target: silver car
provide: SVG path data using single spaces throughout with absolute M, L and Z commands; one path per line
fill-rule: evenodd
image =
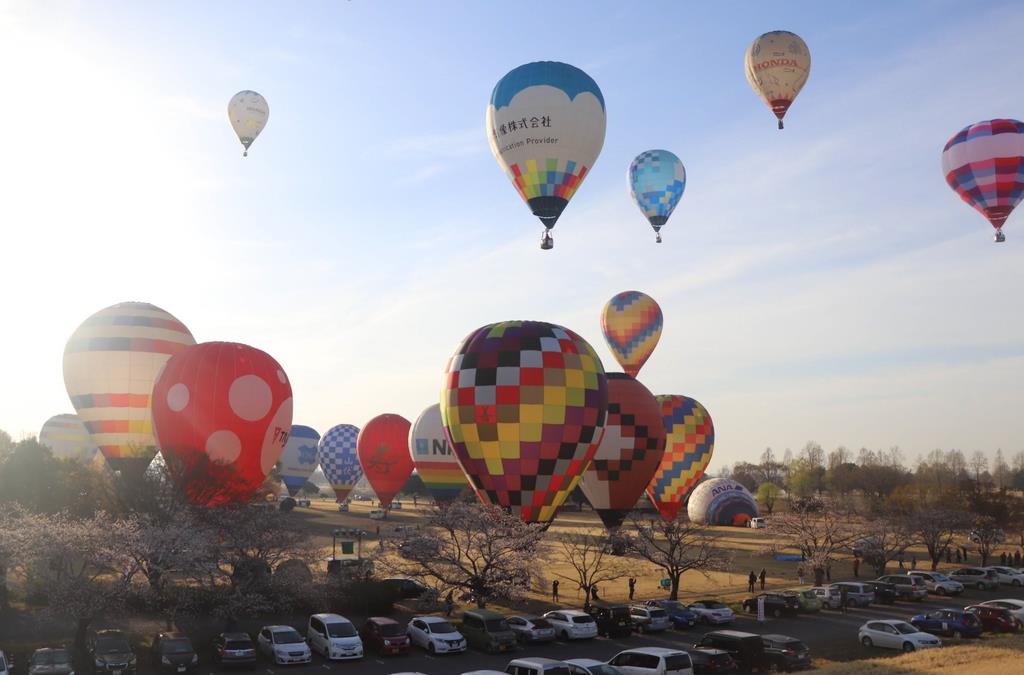
M 840 599 L 843 590 L 845 589 L 847 594 L 847 598 L 846 602 L 847 606 L 860 607 L 867 607 L 874 601 L 875 597 L 873 588 L 865 584 L 857 582 L 840 582 L 829 585 L 832 588 L 837 588 L 840 592 Z
M 907 574 L 918 577 L 924 580 L 925 585 L 928 591 L 937 595 L 944 596 L 948 595 L 953 596 L 959 595 L 963 592 L 964 588 L 963 584 L 950 578 L 944 574 L 938 572 L 918 571 L 912 571 Z
M 528 615 L 512 615 L 507 618 L 507 623 L 520 641 L 525 642 L 544 642 L 553 641 L 556 637 L 555 628 L 544 618 Z

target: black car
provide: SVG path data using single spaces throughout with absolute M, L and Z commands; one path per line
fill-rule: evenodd
M 892 604 L 896 602 L 899 597 L 899 591 L 895 585 L 887 582 L 875 581 L 867 581 L 863 583 L 873 589 L 875 594 L 875 601 L 884 604 Z
M 739 673 L 739 666 L 727 651 L 719 649 L 700 647 L 682 647 L 690 655 L 693 666 L 694 675 L 713 675 Z
M 599 603 L 591 606 L 587 612 L 595 619 L 598 627 L 598 634 L 602 636 L 619 637 L 630 635 L 633 630 L 633 624 L 628 606 Z
M 796 596 L 778 593 L 762 593 L 754 597 L 745 599 L 742 604 L 744 610 L 751 613 L 756 613 L 758 609 L 758 600 L 764 597 L 764 610 L 766 615 L 777 617 L 784 615 L 795 615 L 800 611 L 799 602 Z
M 694 646 L 718 649 L 729 653 L 742 671 L 747 672 L 766 669 L 767 665 L 765 650 L 761 635 L 735 630 L 716 630 L 705 634 Z
M 90 667 L 95 675 L 135 675 L 137 667 L 137 659 L 125 634 L 118 630 L 101 630 L 96 632 L 88 639 L 86 649 L 90 662 Z
M 248 634 L 239 632 L 231 632 L 218 635 L 213 642 L 213 660 L 218 664 L 225 666 L 237 665 L 253 668 L 256 662 L 256 656 L 255 645 Z
M 795 638 L 777 634 L 762 635 L 766 660 L 770 669 L 780 671 L 789 671 L 807 668 L 811 667 L 811 661 L 809 649 L 806 644 Z
M 393 590 L 399 599 L 412 599 L 419 598 L 425 594 L 430 595 L 434 593 L 434 590 L 419 581 L 414 579 L 395 577 L 382 579 L 382 583 Z
M 71 655 L 67 649 L 59 648 L 42 648 L 36 650 L 29 659 L 28 666 L 28 675 L 70 675 L 73 671 Z
M 197 655 L 189 638 L 179 633 L 171 632 L 163 632 L 156 635 L 153 641 L 151 649 L 151 658 L 154 666 L 161 673 L 182 673 L 191 672 L 198 668 L 199 661 Z

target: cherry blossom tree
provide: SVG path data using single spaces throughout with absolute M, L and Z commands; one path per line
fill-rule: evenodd
M 688 571 L 697 571 L 707 576 L 711 571 L 727 569 L 731 563 L 731 556 L 726 549 L 718 545 L 714 531 L 708 526 L 692 522 L 681 513 L 676 519 L 668 520 L 659 518 L 652 521 L 635 516 L 632 521 L 636 534 L 629 539 L 629 548 L 642 558 L 662 569 L 671 583 L 670 598 L 674 600 L 678 598 L 681 577 Z
M 586 602 L 590 601 L 592 592 L 595 586 L 620 579 L 629 575 L 631 571 L 624 562 L 610 554 L 611 546 L 607 537 L 586 533 L 566 535 L 555 548 L 554 554 L 555 560 L 563 563 L 572 571 L 572 575 L 554 571 L 553 575 L 573 583 L 584 593 Z

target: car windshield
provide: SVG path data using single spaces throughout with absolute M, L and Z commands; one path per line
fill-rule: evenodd
M 354 626 L 349 622 L 339 622 L 327 624 L 328 635 L 333 638 L 350 637 L 354 637 L 357 633 Z
M 686 608 L 677 601 L 661 601 L 660 606 L 669 611 L 676 612 L 684 611 Z
M 902 622 L 896 622 L 898 623 L 891 624 L 902 634 L 911 634 L 919 632 L 917 628 L 912 625 L 908 623 Z
M 387 637 L 397 637 L 405 634 L 404 632 L 399 624 L 394 623 L 379 624 L 379 631 L 382 636 Z
M 586 666 L 591 675 L 621 675 L 622 671 L 614 667 L 603 664 L 596 665 Z
M 804 591 L 800 593 L 804 598 L 808 599 L 812 599 L 816 598 L 815 592 L 811 591 Z
M 97 654 L 111 654 L 126 653 L 130 652 L 130 648 L 127 642 L 124 638 L 99 638 L 96 642 L 95 650 Z
M 252 643 L 248 641 L 227 641 L 224 648 L 227 650 L 244 650 L 253 648 Z
M 701 603 L 705 608 L 710 609 L 723 609 L 728 607 L 724 604 L 716 601 L 702 601 Z
M 532 620 L 533 627 L 539 629 L 544 629 L 551 628 L 551 624 L 547 620 L 543 618 L 538 618 Z
M 947 581 L 950 579 L 946 575 L 941 573 L 934 572 L 930 574 L 934 582 L 935 581 Z
M 576 616 L 572 618 L 572 622 L 578 624 L 588 624 L 594 622 L 593 618 L 589 616 Z
M 456 632 L 454 628 L 450 623 L 443 621 L 439 622 L 434 622 L 429 624 L 429 632 L 437 634 L 443 634 Z
M 288 630 L 278 631 L 273 633 L 273 640 L 275 644 L 295 644 L 304 642 L 304 640 L 300 634 L 292 628 Z
M 618 617 L 629 616 L 629 608 L 625 607 L 614 607 L 610 609 L 610 614 L 613 616 Z
M 810 649 L 804 643 L 798 640 L 793 640 L 781 644 L 781 647 L 785 649 L 799 652 L 803 651 L 807 651 Z
M 31 657 L 31 665 L 65 665 L 70 663 L 70 659 L 66 650 L 55 650 L 38 651 Z
M 4 655 L 0 652 L 0 670 L 6 670 L 7 668 L 6 663 L 4 659 Z
M 653 618 L 665 617 L 668 615 L 665 609 L 655 609 L 653 608 L 649 610 L 649 615 Z
M 167 654 L 185 654 L 193 651 L 191 643 L 188 639 L 180 638 L 178 639 L 169 639 L 161 642 L 161 652 Z
M 485 627 L 488 632 L 502 632 L 509 631 L 510 627 L 505 619 L 493 619 L 485 621 Z
M 681 654 L 677 654 L 673 655 L 669 655 L 665 657 L 665 671 L 682 671 L 691 668 L 691 664 L 689 656 Z

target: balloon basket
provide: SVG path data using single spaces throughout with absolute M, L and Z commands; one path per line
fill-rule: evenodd
M 1005 236 L 1001 229 L 997 229 L 994 238 L 994 242 L 999 243 L 1005 242 Z
M 779 118 L 778 125 L 778 129 L 780 130 L 784 129 L 784 124 L 782 120 L 780 119 Z
M 549 232 L 545 231 L 542 236 L 540 248 L 543 250 L 548 250 L 552 249 L 554 245 L 553 238 Z
M 660 234 L 661 233 L 656 233 L 656 243 L 662 243 L 662 238 Z

